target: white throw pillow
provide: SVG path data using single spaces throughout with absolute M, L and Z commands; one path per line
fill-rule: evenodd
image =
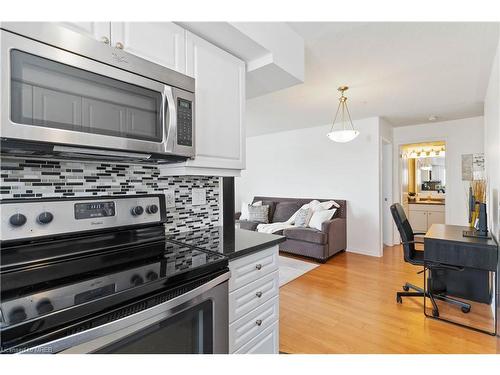
M 339 208 L 340 206 L 339 204 L 332 200 L 330 201 L 320 202 L 312 207 L 314 212 L 315 211 L 324 210 L 328 210 L 332 208 L 333 207 Z
M 315 209 L 321 202 L 317 200 L 315 200 L 311 201 L 308 205 L 308 208 L 310 208 L 314 211 Z
M 336 207 L 335 209 L 327 210 L 316 210 L 313 214 L 309 222 L 309 227 L 314 229 L 321 230 L 322 228 L 322 224 L 326 221 L 330 220 L 336 212 Z
M 242 202 L 241 207 L 241 214 L 239 220 L 249 220 L 249 213 L 248 206 L 251 204 L 249 204 L 246 202 Z M 251 205 L 254 206 L 262 206 L 262 201 L 258 201 L 252 204 Z
M 289 223 L 294 224 L 295 220 L 296 217 L 300 210 L 305 209 L 311 208 L 310 206 L 313 201 L 312 201 L 308 203 L 303 205 L 288 219 L 287 223 Z
M 313 210 L 311 208 L 308 208 L 304 209 L 299 209 L 294 221 L 294 225 L 297 227 L 307 227 L 311 218 L 313 214 Z

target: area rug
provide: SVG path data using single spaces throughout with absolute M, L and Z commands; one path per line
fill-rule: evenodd
M 279 285 L 280 287 L 299 277 L 308 272 L 319 266 L 318 264 L 311 263 L 288 257 L 279 256 Z

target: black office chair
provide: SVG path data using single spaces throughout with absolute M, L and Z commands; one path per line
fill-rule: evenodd
M 413 231 L 401 204 L 395 202 L 390 208 L 394 220 L 400 234 L 404 252 L 404 260 L 411 264 L 424 267 L 425 268 L 417 273 L 421 273 L 428 269 L 450 269 L 462 272 L 463 268 L 440 264 L 424 264 L 424 250 L 416 250 L 416 244 L 423 244 L 423 242 L 415 239 L 415 235 L 425 235 L 425 233 L 417 233 Z M 438 318 L 439 314 L 439 310 L 435 300 L 437 299 L 448 302 L 460 307 L 463 313 L 467 313 L 471 310 L 471 305 L 444 295 L 444 291 L 434 291 L 432 287 L 432 280 L 429 276 L 428 281 L 429 286 L 427 293 L 424 289 L 409 283 L 405 283 L 403 287 L 404 292 L 398 292 L 396 297 L 397 303 L 402 303 L 402 297 L 428 297 L 431 301 L 433 308 L 432 315 Z

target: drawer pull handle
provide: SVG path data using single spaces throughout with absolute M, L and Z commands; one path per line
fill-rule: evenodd
M 262 322 L 261 318 L 260 320 L 259 318 L 257 321 L 256 319 L 256 324 L 257 326 L 261 326 Z
M 259 270 L 262 268 L 262 264 L 256 264 L 256 269 Z
M 256 295 L 259 299 L 261 297 L 263 293 L 261 292 L 263 291 L 258 291 L 257 293 L 256 291 Z

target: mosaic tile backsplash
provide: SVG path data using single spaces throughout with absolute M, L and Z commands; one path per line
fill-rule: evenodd
M 220 214 L 220 186 L 218 177 L 192 176 L 162 176 L 161 171 L 157 166 L 151 165 L 103 163 L 97 162 L 86 162 L 60 161 L 40 159 L 25 159 L 8 157 L 1 159 L 0 167 L 1 171 L 0 199 L 27 199 L 53 197 L 68 197 L 157 193 L 166 190 L 175 190 L 175 208 L 168 208 L 167 222 L 165 226 L 168 233 L 175 233 L 218 226 Z M 192 188 L 203 188 L 206 192 L 206 205 L 192 205 L 191 192 Z

